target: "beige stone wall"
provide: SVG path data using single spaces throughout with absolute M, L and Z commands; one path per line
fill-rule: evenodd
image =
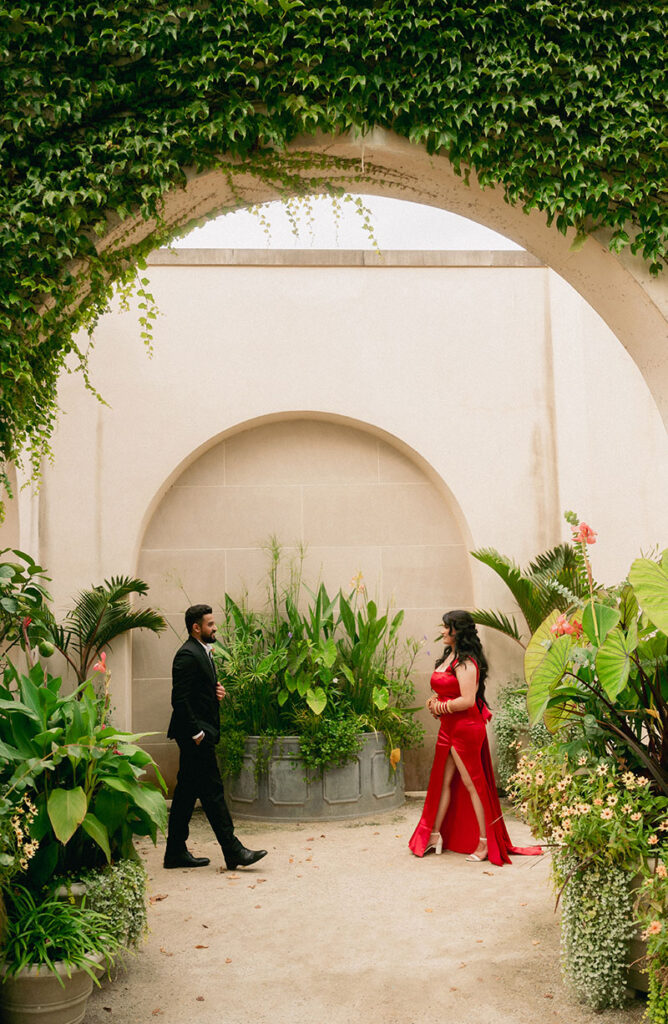
M 289 545 L 302 538 L 310 547 L 309 567 L 337 588 L 360 568 L 382 597 L 407 606 L 410 631 L 428 636 L 446 605 L 512 608 L 507 592 L 490 571 L 462 554 L 478 546 L 494 546 L 522 562 L 567 536 L 562 509 L 574 508 L 601 533 L 593 553 L 596 573 L 605 582 L 618 581 L 640 549 L 667 543 L 665 510 L 668 499 L 668 441 L 644 379 L 613 334 L 569 286 L 527 254 L 387 253 L 385 265 L 349 254 L 181 252 L 179 256 L 156 254 L 147 271 L 159 309 L 152 359 L 141 349 L 136 311 L 122 312 L 118 304 L 97 324 L 90 364 L 92 380 L 109 404 L 99 405 L 73 376 L 62 378 L 54 466 L 46 465 L 40 495 L 24 491 L 9 523 L 51 573 L 56 606 L 63 608 L 78 589 L 120 572 L 144 574 L 152 584 L 151 601 L 164 609 L 175 629 L 156 641 L 117 645 L 110 657 L 117 719 L 126 727 L 163 730 L 168 717 L 167 681 L 183 608 L 191 600 L 219 600 L 225 589 L 256 588 L 261 575 L 259 545 L 273 532 Z M 490 633 L 484 638 L 492 667 L 490 691 L 522 665 L 519 647 Z M 424 784 L 429 747 L 409 763 L 409 784 Z M 417 678 L 423 695 L 433 652 L 423 654 Z

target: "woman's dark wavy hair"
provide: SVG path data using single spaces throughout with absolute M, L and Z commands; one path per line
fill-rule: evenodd
M 451 610 L 443 615 L 442 622 L 450 631 L 455 633 L 454 653 L 458 663 L 462 664 L 470 658 L 476 662 L 479 672 L 476 699 L 479 703 L 487 704 L 485 696 L 485 682 L 488 672 L 488 665 L 475 624 L 470 613 L 464 610 Z M 447 645 L 443 654 L 435 663 L 435 668 L 442 664 L 450 654 L 453 649 Z

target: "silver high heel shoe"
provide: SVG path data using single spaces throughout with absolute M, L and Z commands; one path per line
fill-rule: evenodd
M 429 841 L 425 850 L 425 854 L 433 849 L 436 855 L 442 854 L 443 844 L 443 839 L 440 832 L 432 832 Z
M 488 847 L 486 838 L 479 840 L 478 848 L 482 847 L 479 854 L 477 850 L 465 858 L 469 862 L 482 862 L 488 860 Z

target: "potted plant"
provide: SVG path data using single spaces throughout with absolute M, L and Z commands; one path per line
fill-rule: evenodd
M 404 613 L 380 613 L 375 603 L 367 598 L 361 577 L 357 577 L 351 594 L 330 596 L 321 584 L 303 611 L 300 606 L 301 573 L 291 573 L 292 585 L 278 597 L 276 569 L 281 547 L 273 544 L 268 609 L 265 613 L 249 610 L 226 595 L 219 638 L 213 653 L 227 695 L 221 704 L 221 739 L 219 754 L 231 807 L 238 815 L 292 819 L 356 816 L 383 807 L 397 806 L 404 800 L 399 751 L 422 741 L 422 728 L 414 721 L 413 690 L 409 675 L 418 646 L 414 641 L 399 642 L 398 632 Z
M 37 1021 L 73 1024 L 83 1020 L 86 1003 L 104 965 L 109 963 L 120 942 L 111 927 L 108 915 L 62 900 L 47 892 L 38 896 L 21 885 L 14 885 L 7 896 L 7 923 L 0 964 L 0 1007 L 4 1024 L 33 1024 Z

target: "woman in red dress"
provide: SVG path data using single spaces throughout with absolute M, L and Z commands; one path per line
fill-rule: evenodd
M 516 848 L 511 845 L 500 807 L 486 733 L 486 724 L 492 716 L 485 700 L 485 684 L 488 668 L 474 621 L 468 611 L 456 610 L 443 615 L 444 654 L 436 663 L 431 680 L 432 693 L 426 707 L 440 722 L 434 760 L 421 819 L 409 842 L 409 847 L 415 855 L 421 857 L 432 848 L 439 855 L 444 848 L 469 855 L 468 861 L 487 861 L 497 865 L 510 862 L 509 854 L 535 855 L 542 853 L 541 847 Z

